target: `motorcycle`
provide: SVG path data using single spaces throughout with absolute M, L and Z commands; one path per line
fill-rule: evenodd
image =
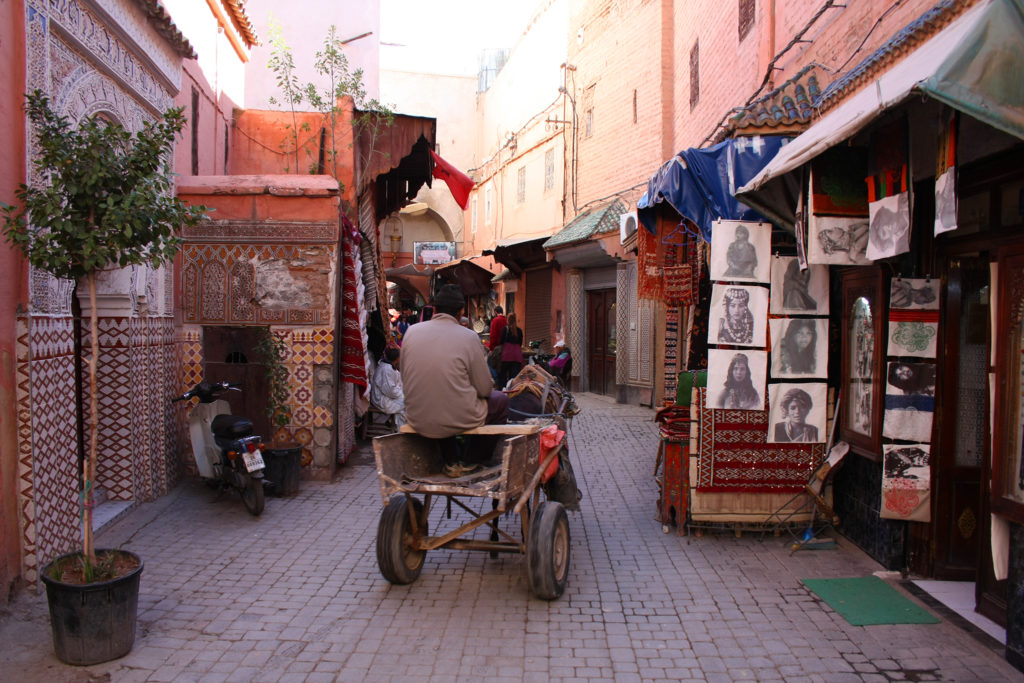
M 264 509 L 265 499 L 263 486 L 265 465 L 261 452 L 261 437 L 252 434 L 253 426 L 249 418 L 231 415 L 229 403 L 221 397 L 226 391 L 241 391 L 241 386 L 225 382 L 213 383 L 201 382 L 189 391 L 173 399 L 172 402 L 186 401 L 194 397 L 200 401 L 194 406 L 189 417 L 189 432 L 196 464 L 201 478 L 220 490 L 237 489 L 247 510 L 254 516 L 260 515 Z
M 554 354 L 542 352 L 540 349 L 546 339 L 532 340 L 528 342 L 528 347 L 530 351 L 527 363 L 531 365 L 535 364 L 546 368 L 546 364 L 554 357 Z

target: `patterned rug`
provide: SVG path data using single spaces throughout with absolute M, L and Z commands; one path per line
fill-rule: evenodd
M 360 291 L 364 289 L 361 277 L 360 267 L 359 244 L 360 236 L 349 220 L 343 216 L 342 223 L 343 232 L 342 307 L 342 318 L 340 346 L 340 377 L 342 381 L 350 382 L 364 389 L 368 386 L 368 374 L 366 368 L 366 351 L 364 321 L 362 316 Z
M 802 491 L 812 472 L 825 456 L 825 444 L 767 443 L 768 427 L 768 411 L 730 410 L 708 408 L 706 402 L 706 388 L 698 390 L 699 438 L 698 471 L 696 490 L 704 492 L 761 492 L 794 493 Z

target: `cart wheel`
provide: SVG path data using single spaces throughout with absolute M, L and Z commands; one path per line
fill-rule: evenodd
M 561 596 L 567 584 L 570 562 L 570 536 L 567 516 L 564 506 L 559 502 L 547 501 L 538 506 L 532 518 L 527 543 L 526 559 L 529 583 L 533 594 L 540 599 L 551 600 Z
M 395 494 L 382 512 L 378 527 L 376 546 L 378 563 L 381 574 L 392 584 L 410 584 L 418 578 L 424 562 L 426 551 L 412 549 L 413 529 L 409 516 L 408 507 L 410 500 L 417 518 L 422 510 L 422 503 L 417 499 Z

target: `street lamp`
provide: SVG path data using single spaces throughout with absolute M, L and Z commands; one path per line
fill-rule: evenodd
M 401 222 L 398 217 L 393 214 L 385 219 L 382 231 L 382 235 L 389 240 L 388 250 L 391 254 L 391 266 L 394 267 L 397 259 L 397 254 L 402 237 Z

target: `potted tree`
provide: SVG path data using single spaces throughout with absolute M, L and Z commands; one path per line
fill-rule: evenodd
M 158 266 L 172 259 L 180 247 L 179 230 L 197 223 L 205 216 L 205 207 L 191 207 L 174 198 L 170 163 L 174 140 L 186 122 L 181 108 L 172 109 L 134 134 L 115 122 L 91 118 L 74 125 L 51 108 L 47 97 L 38 90 L 26 95 L 26 111 L 35 135 L 33 164 L 40 180 L 36 186 L 21 185 L 16 193 L 19 205 L 2 204 L 3 232 L 8 241 L 20 249 L 32 267 L 85 286 L 89 299 L 90 354 L 88 360 L 88 449 L 81 463 L 82 549 L 56 558 L 41 570 L 48 598 L 56 655 L 68 664 L 89 665 L 125 655 L 134 643 L 139 580 L 144 565 L 137 555 L 121 549 L 94 549 L 92 522 L 97 456 L 98 405 L 97 366 L 99 352 L 96 277 L 103 269 L 148 264 Z
M 289 349 L 285 340 L 268 327 L 260 329 L 256 349 L 265 373 L 267 405 L 266 412 L 271 427 L 270 444 L 264 449 L 266 457 L 266 478 L 272 485 L 272 491 L 279 496 L 290 496 L 298 493 L 301 464 L 301 445 L 289 439 L 278 439 L 278 434 L 291 422 L 291 412 L 288 369 L 284 363 Z

